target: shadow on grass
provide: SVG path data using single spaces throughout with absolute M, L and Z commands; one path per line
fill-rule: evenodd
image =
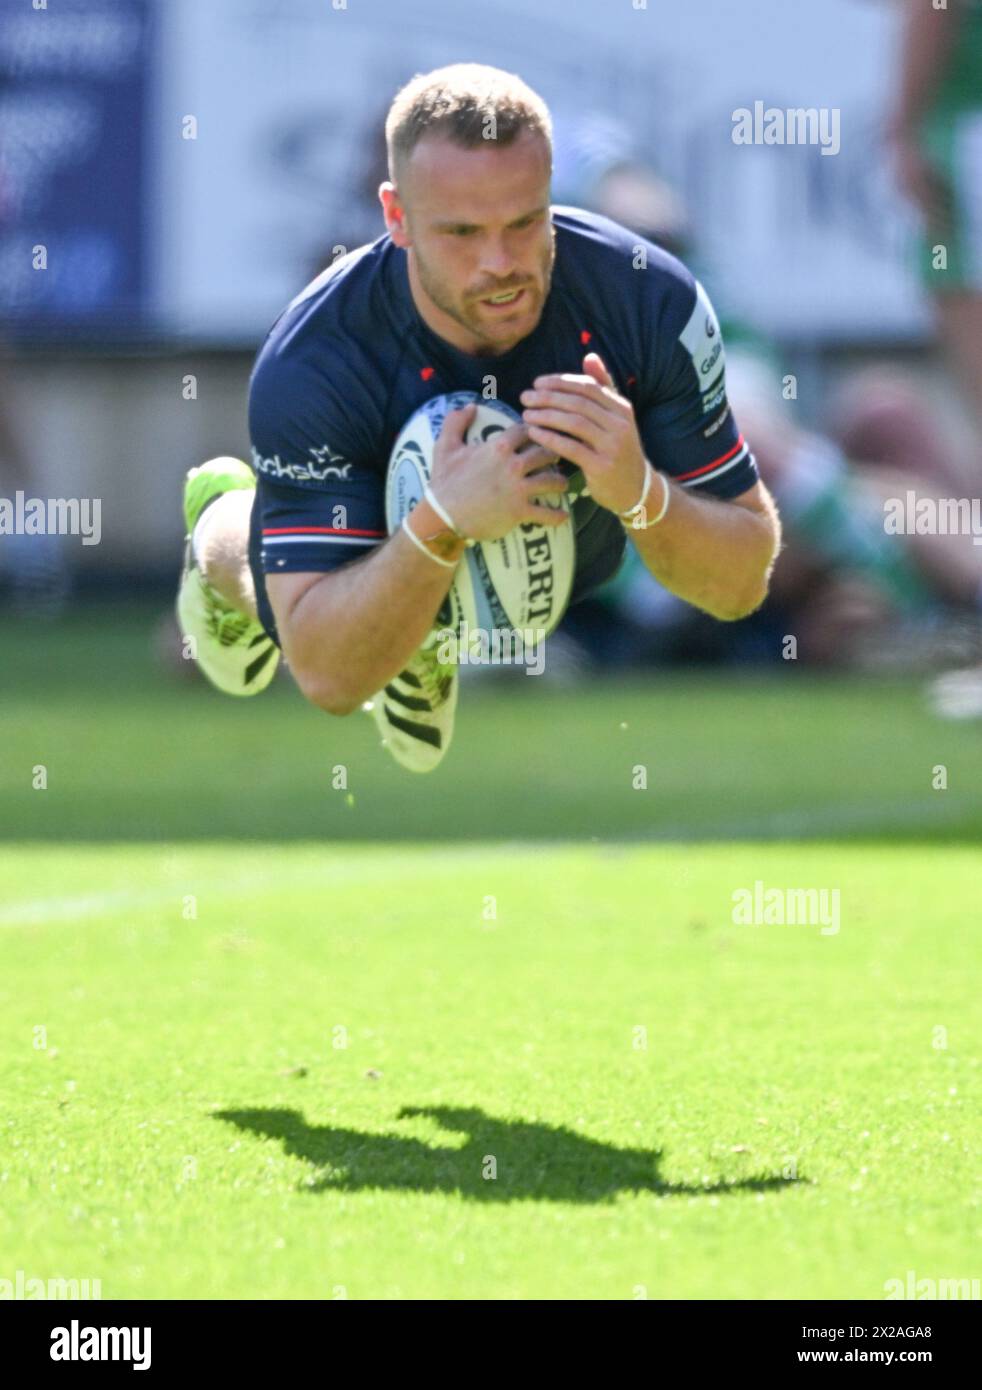
M 250 1133 L 282 1141 L 285 1153 L 327 1171 L 302 1183 L 302 1190 L 313 1192 L 377 1189 L 446 1192 L 486 1201 L 509 1201 L 527 1198 L 574 1202 L 599 1202 L 623 1191 L 648 1191 L 658 1195 L 701 1196 L 770 1191 L 793 1185 L 795 1179 L 779 1176 L 749 1177 L 706 1184 L 663 1181 L 658 1175 L 661 1151 L 621 1148 L 552 1125 L 496 1119 L 476 1108 L 434 1107 L 402 1107 L 397 1119 L 428 1116 L 447 1130 L 467 1136 L 464 1144 L 441 1148 L 414 1138 L 372 1134 L 325 1125 L 309 1125 L 297 1110 L 275 1109 L 214 1111 L 214 1117 Z M 492 1158 L 496 1165 L 496 1180 L 485 1178 Z

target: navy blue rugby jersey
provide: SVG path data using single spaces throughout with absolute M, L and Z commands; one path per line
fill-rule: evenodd
M 384 493 L 388 462 L 396 437 L 411 414 L 433 395 L 460 390 L 484 391 L 488 375 L 494 377 L 497 397 L 521 412 L 520 393 L 544 372 L 581 372 L 585 352 L 598 351 L 619 390 L 632 403 L 646 455 L 654 465 L 687 489 L 732 499 L 757 481 L 757 466 L 734 421 L 726 399 L 723 344 L 717 317 L 702 286 L 678 259 L 609 219 L 576 208 L 553 206 L 556 250 L 551 287 L 537 327 L 503 355 L 485 358 L 467 355 L 437 336 L 419 316 L 409 288 L 407 254 L 386 235 L 336 261 L 307 286 L 278 317 L 258 353 L 249 384 L 249 423 L 257 489 L 250 540 L 250 556 L 262 625 L 277 638 L 263 578 L 266 573 L 330 571 L 382 544 L 386 537 Z M 573 603 L 615 574 L 625 550 L 626 532 L 616 517 L 586 496 L 573 505 L 577 557 Z

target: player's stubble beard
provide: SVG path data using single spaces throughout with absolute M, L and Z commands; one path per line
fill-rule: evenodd
M 531 286 L 526 279 L 517 279 L 508 284 L 484 288 L 479 293 L 481 298 L 522 286 L 539 298 L 533 313 L 522 313 L 527 322 L 519 337 L 514 336 L 515 329 L 503 323 L 499 334 L 489 337 L 489 324 L 482 317 L 472 289 L 460 294 L 453 291 L 440 276 L 436 268 L 421 255 L 417 246 L 413 247 L 416 273 L 422 288 L 435 305 L 474 336 L 477 341 L 471 352 L 474 356 L 492 356 L 501 355 L 533 332 L 539 322 L 550 290 L 556 251 L 554 226 L 550 220 L 548 241 L 540 260 L 538 281 Z

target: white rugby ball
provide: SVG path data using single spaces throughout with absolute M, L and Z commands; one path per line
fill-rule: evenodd
M 575 538 L 572 520 L 566 525 L 551 528 L 538 522 L 522 523 L 501 539 L 476 543 L 466 550 L 435 626 L 459 634 L 508 630 L 533 631 L 546 637 L 557 627 L 567 607 L 573 585 L 575 566 Z M 447 414 L 473 402 L 478 406 L 466 436 L 467 443 L 479 443 L 522 419 L 518 413 L 502 402 L 486 400 L 472 391 L 433 396 L 411 416 L 396 440 L 389 462 L 386 489 L 386 522 L 391 535 L 420 500 L 430 476 L 435 445 Z M 542 498 L 544 504 L 570 512 L 570 496 Z

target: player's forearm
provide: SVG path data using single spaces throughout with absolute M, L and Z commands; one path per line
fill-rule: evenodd
M 760 606 L 767 594 L 770 571 L 780 544 L 780 531 L 776 511 L 769 509 L 767 516 L 731 502 L 692 495 L 676 484 L 670 484 L 670 503 L 663 519 L 647 529 L 626 528 L 647 569 L 666 589 L 722 621 L 741 619 Z
M 959 23 L 959 15 L 952 9 L 935 9 L 929 0 L 908 0 L 904 22 L 900 83 L 894 111 L 890 123 L 891 132 L 898 136 L 911 134 L 927 108 L 945 70 L 954 35 Z
M 318 707 L 341 716 L 353 711 L 387 684 L 405 665 L 422 644 L 449 589 L 453 573 L 426 556 L 400 531 L 363 561 L 344 566 L 313 581 L 286 613 L 279 614 L 272 591 L 271 596 L 286 660 L 304 695 Z

